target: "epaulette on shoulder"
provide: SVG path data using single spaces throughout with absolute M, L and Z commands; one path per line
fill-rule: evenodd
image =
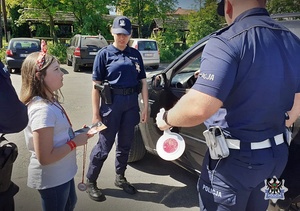
M 219 35 L 223 33 L 223 32 L 228 30 L 231 26 L 230 24 L 229 26 L 227 26 L 218 30 L 213 34 L 218 35 Z
M 107 50 L 107 47 L 109 46 L 105 46 L 101 48 L 97 53 L 99 55 L 102 51 Z
M 99 51 L 101 51 L 105 49 L 107 49 L 108 46 L 106 46 L 102 47 Z

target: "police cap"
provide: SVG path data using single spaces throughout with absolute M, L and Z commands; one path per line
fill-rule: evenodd
M 217 0 L 217 11 L 218 15 L 223 16 L 225 15 L 224 10 L 224 1 L 226 0 Z

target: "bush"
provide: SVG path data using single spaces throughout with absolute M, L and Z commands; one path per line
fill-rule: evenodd
M 0 51 L 0 60 L 1 60 L 4 65 L 5 63 L 5 56 L 6 48 L 1 48 Z
M 184 48 L 179 48 L 173 47 L 171 48 L 164 48 L 160 49 L 160 57 L 161 63 L 169 63 L 173 61 L 183 53 L 186 49 Z
M 65 64 L 66 62 L 66 45 L 61 43 L 58 43 L 48 46 L 49 53 L 53 55 L 58 59 L 61 64 Z
M 187 46 L 183 45 L 181 41 L 179 40 L 177 34 L 179 33 L 174 29 L 176 28 L 168 28 L 168 30 L 162 32 L 162 31 L 159 32 L 152 37 L 151 38 L 156 40 L 158 44 L 160 52 L 160 59 L 161 63 L 168 63 L 173 61 L 187 49 Z

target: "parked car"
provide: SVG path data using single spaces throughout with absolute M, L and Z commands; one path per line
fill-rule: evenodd
M 207 42 L 208 38 L 207 36 L 186 51 L 173 62 L 164 70 L 155 75 L 151 78 L 147 78 L 149 94 L 149 107 L 150 117 L 147 123 L 138 125 L 135 129 L 135 137 L 129 157 L 129 162 L 133 162 L 142 159 L 146 152 L 157 155 L 156 147 L 156 143 L 162 134 L 162 131 L 157 127 L 155 118 L 160 109 L 163 108 L 170 109 L 186 92 L 190 88 L 191 88 L 195 81 L 194 72 L 198 70 L 200 66 L 200 58 L 204 47 Z M 206 128 L 204 124 L 193 127 L 173 127 L 172 131 L 180 134 L 184 139 L 186 144 L 184 153 L 180 158 L 174 161 L 176 163 L 190 171 L 200 173 L 201 166 L 207 147 L 202 133 Z M 139 101 L 142 107 L 142 101 Z
M 155 70 L 159 68 L 160 60 L 160 56 L 157 42 L 154 40 L 150 39 L 146 39 L 132 38 L 129 42 L 129 46 L 130 46 L 137 49 L 141 54 L 143 60 L 144 66 L 153 68 Z
M 135 136 L 129 157 L 129 162 L 133 162 L 142 159 L 146 152 L 157 155 L 156 144 L 162 133 L 156 124 L 156 120 L 155 119 L 161 108 L 169 109 L 192 87 L 196 80 L 194 76 L 195 71 L 199 70 L 200 66 L 200 59 L 204 48 L 207 42 L 209 37 L 205 37 L 198 42 L 193 46 L 187 50 L 174 61 L 164 70 L 156 74 L 151 76 L 151 78 L 147 78 L 149 94 L 149 109 L 150 117 L 147 123 L 140 123 L 135 129 Z M 173 127 L 172 131 L 180 134 L 184 138 L 186 145 L 185 151 L 182 156 L 174 161 L 178 165 L 194 173 L 200 174 L 202 162 L 207 148 L 203 134 L 203 131 L 207 129 L 203 123 L 194 127 Z M 289 28 L 293 28 L 293 31 L 300 37 L 300 20 L 295 21 L 292 20 L 283 22 Z M 294 131 L 294 135 L 299 130 L 299 124 L 297 123 Z M 141 99 L 140 102 L 140 106 L 143 106 Z
M 78 72 L 80 69 L 80 67 L 92 67 L 93 65 L 94 60 L 95 56 L 100 49 L 108 45 L 108 44 L 105 38 L 101 35 L 92 36 L 88 35 L 82 35 L 78 34 L 71 38 L 70 43 L 67 47 L 67 66 L 71 66 L 72 64 L 74 72 Z
M 271 15 L 272 18 L 277 20 L 283 25 L 293 32 L 294 33 L 299 37 L 300 37 L 300 12 L 298 13 L 291 13 L 277 14 Z M 298 17 L 298 19 L 293 19 L 291 18 L 296 18 L 294 17 Z
M 41 49 L 40 45 L 40 41 L 39 39 L 29 38 L 12 38 L 10 40 L 6 51 L 5 60 L 7 67 L 8 71 L 12 73 L 13 68 L 15 72 L 19 72 L 21 67 L 24 60 L 29 54 L 33 52 L 40 51 Z

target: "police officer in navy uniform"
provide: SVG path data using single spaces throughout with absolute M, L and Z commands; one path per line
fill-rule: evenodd
M 286 164 L 288 156 L 288 145 L 285 140 L 286 129 L 285 125 L 290 124 L 296 120 L 300 113 L 300 62 L 299 58 L 300 46 L 300 41 L 298 37 L 270 17 L 266 9 L 266 0 L 219 0 L 218 13 L 224 16 L 229 26 L 213 34 L 205 46 L 201 59 L 201 73 L 192 88 L 168 111 L 160 111 L 156 117 L 157 125 L 161 130 L 165 130 L 173 126 L 178 127 L 189 127 L 197 125 L 208 119 L 221 108 L 225 110 L 225 124 L 221 125 L 230 154 L 221 159 L 213 159 L 208 150 L 205 156 L 197 186 L 199 194 L 199 200 L 200 210 L 217 211 L 227 210 L 244 211 L 265 211 L 268 206 L 268 200 L 265 200 L 265 194 L 262 190 L 265 186 L 265 182 L 274 177 L 279 178 Z
M 121 188 L 126 192 L 134 195 L 137 191 L 134 186 L 127 181 L 124 174 L 127 166 L 127 162 L 129 153 L 134 136 L 134 128 L 140 121 L 143 123 L 147 121 L 148 111 L 148 91 L 143 61 L 139 51 L 127 45 L 131 36 L 131 22 L 126 16 L 118 16 L 114 19 L 111 31 L 114 38 L 114 43 L 100 50 L 95 58 L 93 69 L 93 85 L 102 84 L 107 81 L 111 88 L 111 93 L 112 103 L 105 100 L 110 96 L 105 96 L 107 92 L 101 94 L 98 89 L 92 89 L 93 122 L 101 121 L 108 127 L 99 133 L 99 140 L 92 150 L 90 157 L 90 162 L 87 174 L 87 191 L 91 199 L 98 201 L 105 201 L 105 196 L 97 186 L 97 180 L 104 162 L 107 158 L 110 151 L 116 139 L 116 153 L 115 168 L 116 174 L 115 185 Z M 141 93 L 144 107 L 139 115 L 138 95 L 140 91 Z
M 12 147 L 5 148 L 5 145 L 10 145 L 10 141 L 8 143 L 4 137 L 4 134 L 9 134 L 16 133 L 21 131 L 27 126 L 28 120 L 27 107 L 20 101 L 16 92 L 12 84 L 9 71 L 0 60 L 0 136 L 1 134 L 0 141 L 0 211 L 11 211 L 15 210 L 14 199 L 14 195 L 19 191 L 19 187 L 11 181 L 12 169 L 12 164 L 15 160 L 18 154 L 16 147 L 14 151 L 7 149 L 14 148 Z

